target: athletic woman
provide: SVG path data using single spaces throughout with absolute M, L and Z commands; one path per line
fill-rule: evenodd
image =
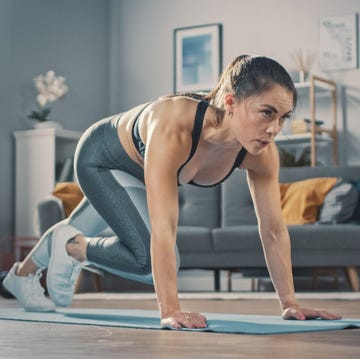
M 77 178 L 85 197 L 70 216 L 47 231 L 37 245 L 23 262 L 15 264 L 2 284 L 17 297 L 27 311 L 51 311 L 58 305 L 65 306 L 71 303 L 77 277 L 82 267 L 90 264 L 127 278 L 155 284 L 162 326 L 177 328 L 206 328 L 206 319 L 203 314 L 183 311 L 178 298 L 177 279 L 179 260 L 176 244 L 178 213 L 178 186 L 188 183 L 200 186 L 211 186 L 222 182 L 236 169 L 246 170 L 249 185 L 256 211 L 260 235 L 269 272 L 279 298 L 283 318 L 303 320 L 309 318 L 340 319 L 337 314 L 322 310 L 304 308 L 299 305 L 295 297 L 291 265 L 290 242 L 288 231 L 282 216 L 278 181 L 279 159 L 274 139 L 294 111 L 297 97 L 293 82 L 284 68 L 274 60 L 265 57 L 244 55 L 238 57 L 228 65 L 215 88 L 208 95 L 186 94 L 163 97 L 120 114 L 102 120 L 90 127 L 80 139 L 75 156 L 75 169 Z M 47 268 L 47 285 L 51 300 L 44 296 L 39 280 L 43 268 Z

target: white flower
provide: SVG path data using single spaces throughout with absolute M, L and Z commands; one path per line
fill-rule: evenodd
M 34 85 L 38 92 L 36 100 L 40 108 L 39 110 L 32 111 L 27 117 L 33 120 L 40 121 L 47 121 L 49 113 L 51 112 L 51 108 L 47 105 L 56 101 L 62 98 L 68 92 L 68 88 L 66 84 L 66 79 L 62 76 L 57 76 L 53 70 L 49 70 L 45 75 L 40 75 L 33 78 Z
M 44 95 L 40 93 L 37 97 L 37 102 L 39 103 L 40 107 L 45 107 L 48 101 L 47 97 Z
M 37 76 L 33 79 L 35 86 L 39 93 L 37 97 L 37 101 L 40 107 L 45 107 L 49 103 L 55 102 L 60 99 L 68 92 L 68 88 L 66 84 L 65 85 L 66 79 L 62 76 L 57 76 L 53 70 L 49 70 L 45 75 L 41 75 Z

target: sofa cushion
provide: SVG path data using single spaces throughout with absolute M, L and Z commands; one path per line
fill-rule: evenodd
M 356 178 L 351 181 L 352 184 L 354 185 L 358 192 L 359 198 L 358 202 L 350 219 L 348 220 L 352 223 L 360 224 L 360 178 Z
M 314 266 L 319 267 L 326 266 L 324 267 L 359 266 L 360 253 L 359 225 L 351 224 L 311 224 L 299 226 L 289 226 L 289 231 L 291 239 L 292 257 L 293 266 L 300 267 L 307 267 Z
M 320 223 L 341 223 L 346 221 L 351 218 L 358 203 L 359 194 L 357 188 L 351 183 L 340 179 L 336 184 L 329 192 L 326 196 L 323 204 L 320 209 L 318 221 Z
M 354 224 L 316 224 L 288 226 L 290 235 L 293 266 L 300 267 L 345 266 L 354 265 L 358 265 L 360 252 L 359 226 Z M 218 229 L 213 229 L 214 247 L 216 259 L 213 258 L 213 262 L 223 268 L 237 267 L 242 268 L 265 266 L 264 255 L 256 226 L 244 226 L 235 226 Z
M 213 249 L 211 231 L 211 229 L 206 227 L 190 226 L 179 226 L 177 232 L 177 243 L 180 254 L 188 252 L 201 252 L 212 251 Z
M 288 226 L 291 242 L 292 251 L 295 252 L 299 250 L 305 250 L 310 252 L 314 250 L 321 250 L 322 254 L 325 255 L 327 251 L 346 250 L 360 250 L 360 239 L 359 235 L 360 231 L 360 226 L 353 224 L 310 224 L 308 225 L 304 225 Z M 320 257 L 318 261 L 322 261 Z
M 221 211 L 222 216 L 221 223 L 222 227 L 252 224 L 257 224 L 257 220 L 251 195 L 248 187 L 246 171 L 242 170 L 235 170 L 232 174 L 226 181 L 222 183 L 221 188 L 222 188 Z
M 326 195 L 333 187 L 337 181 L 337 177 L 325 177 L 323 178 L 312 178 L 304 180 L 292 182 L 293 183 L 280 183 L 281 202 L 283 218 L 287 224 L 305 224 L 317 222 L 319 210 L 324 201 Z
M 231 226 L 220 228 L 213 229 L 212 233 L 213 235 L 213 245 L 215 251 L 222 251 L 231 252 L 253 250 L 261 250 L 261 243 L 257 225 L 241 225 L 237 226 Z
M 62 201 L 58 198 L 51 195 L 41 200 L 37 203 L 36 208 L 34 215 L 34 226 L 35 232 L 38 237 L 41 237 L 50 227 L 64 219 L 65 217 L 64 209 Z
M 298 181 L 310 178 L 323 177 L 336 177 L 341 178 L 347 181 L 352 180 L 359 178 L 360 180 L 360 166 L 334 166 L 324 167 L 320 166 L 318 167 L 284 167 L 280 168 L 280 181 L 281 183 Z
M 212 228 L 220 226 L 220 186 L 205 188 L 198 187 L 191 185 L 184 185 L 179 188 L 179 225 L 190 226 L 195 226 Z
M 60 182 L 56 184 L 54 191 L 51 193 L 62 201 L 65 214 L 67 218 L 84 196 L 78 184 L 74 182 Z
M 343 250 L 349 248 L 360 250 L 359 226 L 354 224 L 310 224 L 306 225 L 292 225 L 288 226 L 291 242 L 292 251 L 302 250 L 311 251 L 315 249 L 321 250 L 324 253 L 329 250 Z M 245 250 L 246 251 L 255 249 L 262 250 L 260 238 L 257 227 L 252 225 L 242 225 L 240 226 L 234 226 L 212 229 L 214 251 L 226 251 L 233 252 Z

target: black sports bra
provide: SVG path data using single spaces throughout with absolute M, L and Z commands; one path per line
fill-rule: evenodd
M 186 162 L 182 164 L 177 173 L 177 177 L 179 177 L 179 174 L 182 169 L 191 159 L 194 155 L 196 151 L 200 137 L 202 129 L 204 118 L 205 113 L 208 106 L 208 101 L 199 101 L 195 117 L 194 125 L 192 133 L 192 146 L 190 154 Z M 144 109 L 151 103 L 147 103 L 139 113 L 136 118 L 133 125 L 132 132 L 132 138 L 135 146 L 138 151 L 143 158 L 145 154 L 145 145 L 141 139 L 139 132 L 138 125 L 139 118 Z M 239 167 L 247 153 L 247 149 L 242 148 L 239 152 L 231 169 L 229 173 L 220 181 L 214 184 L 208 185 L 201 185 L 191 181 L 188 183 L 200 187 L 212 187 L 217 185 L 226 180 L 237 167 Z M 178 180 L 178 185 L 182 185 L 179 182 Z
M 144 158 L 145 154 L 145 151 L 146 147 L 141 138 L 140 135 L 138 126 L 139 118 L 142 113 L 145 109 L 145 108 L 151 104 L 151 103 L 152 102 L 148 103 L 141 109 L 136 118 L 133 125 L 132 130 L 132 136 L 133 142 L 136 148 L 142 157 Z

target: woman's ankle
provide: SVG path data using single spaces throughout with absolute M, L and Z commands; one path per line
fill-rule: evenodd
M 31 262 L 31 263 L 20 262 L 17 267 L 15 273 L 15 275 L 20 276 L 27 276 L 30 274 L 34 273 L 39 269 L 35 264 Z
M 87 261 L 86 250 L 88 242 L 86 238 L 85 237 L 81 235 L 77 235 L 77 236 L 68 241 L 67 245 L 66 243 L 66 248 L 68 255 L 72 257 L 76 260 L 80 262 Z

